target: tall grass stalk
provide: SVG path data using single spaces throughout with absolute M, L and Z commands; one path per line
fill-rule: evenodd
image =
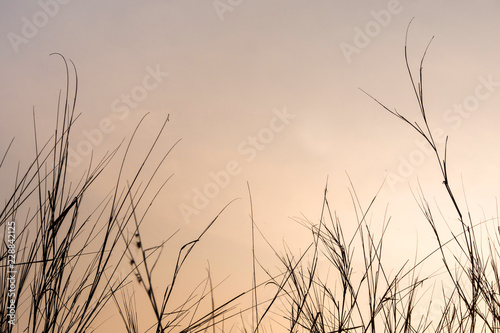
M 435 332 L 496 332 L 499 328 L 500 292 L 497 266 L 499 257 L 498 249 L 500 244 L 499 240 L 498 217 L 493 222 L 497 223 L 494 239 L 488 238 L 487 248 L 489 253 L 484 254 L 482 241 L 476 233 L 476 229 L 487 221 L 475 221 L 466 205 L 466 209 L 460 204 L 454 191 L 449 176 L 447 154 L 448 136 L 443 147 L 439 147 L 434 138 L 431 130 L 424 101 L 423 76 L 424 60 L 432 39 L 427 46 L 421 58 L 417 75 L 412 71 L 408 58 L 408 34 L 411 21 L 406 32 L 405 47 L 405 62 L 410 80 L 418 105 L 421 118 L 420 122 L 411 120 L 394 109 L 388 107 L 367 93 L 373 99 L 387 111 L 408 125 L 424 138 L 433 151 L 441 176 L 445 191 L 456 214 L 456 221 L 461 230 L 458 234 L 452 232 L 452 241 L 443 241 L 441 233 L 431 208 L 421 188 L 419 188 L 418 197 L 419 205 L 423 214 L 436 238 L 438 247 L 444 267 L 454 288 L 450 295 L 443 295 L 445 307 L 442 312 L 441 318 L 435 327 Z M 460 253 L 454 253 L 450 248 L 452 244 Z

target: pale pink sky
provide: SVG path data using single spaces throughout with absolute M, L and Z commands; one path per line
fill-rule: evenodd
M 347 172 L 366 207 L 388 173 L 400 174 L 405 162 L 425 155 L 424 160 L 404 175 L 404 181 L 383 185 L 372 219 L 376 229 L 387 206 L 392 219 L 386 249 L 388 253 L 404 249 L 411 259 L 415 251 L 414 242 L 418 233 L 421 255 L 435 245 L 409 189 L 417 187 L 417 175 L 427 195 L 440 203 L 446 213 L 449 208 L 434 159 L 421 152 L 416 133 L 383 110 L 357 88 L 365 90 L 414 120 L 420 120 L 404 64 L 404 35 L 409 21 L 414 17 L 409 36 L 409 58 L 415 69 L 429 39 L 435 36 L 426 58 L 424 82 L 431 125 L 449 135 L 450 175 L 461 194 L 460 176 L 464 181 L 471 211 L 482 217 L 481 204 L 487 218 L 493 216 L 498 185 L 498 164 L 500 85 L 499 1 L 313 1 L 234 1 L 231 10 L 222 11 L 218 6 L 229 1 L 66 1 L 65 5 L 56 1 L 3 1 L 0 5 L 0 65 L 0 152 L 4 151 L 12 137 L 16 137 L 9 159 L 1 172 L 2 194 L 8 193 L 18 159 L 25 165 L 33 158 L 32 110 L 35 106 L 40 136 L 47 138 L 53 125 L 58 92 L 66 84 L 62 60 L 48 55 L 58 51 L 77 65 L 80 86 L 77 111 L 83 113 L 74 129 L 73 151 L 80 151 L 91 141 L 86 134 L 100 132 L 91 146 L 99 157 L 130 135 L 141 117 L 149 111 L 134 151 L 137 161 L 168 114 L 171 118 L 159 150 L 166 150 L 178 139 L 183 138 L 165 164 L 160 179 L 175 174 L 150 214 L 150 229 L 144 228 L 153 243 L 165 239 L 173 230 L 182 229 L 177 244 L 196 236 L 222 207 L 234 198 L 241 198 L 227 209 L 193 260 L 204 275 L 207 258 L 219 281 L 231 273 L 228 285 L 239 289 L 238 279 L 246 278 L 251 267 L 249 210 L 247 182 L 251 185 L 256 222 L 279 249 L 283 239 L 301 249 L 310 241 L 308 233 L 289 218 L 303 214 L 312 221 L 318 219 L 327 175 L 331 202 L 348 229 L 354 224 Z M 216 185 L 211 175 L 226 170 L 229 162 L 232 172 L 228 184 Z M 195 207 L 196 193 L 211 187 L 218 194 Z M 96 188 L 104 193 L 114 183 L 106 177 Z M 258 255 L 271 256 L 263 241 L 258 242 Z M 32 31 L 26 26 L 43 19 L 44 10 L 50 14 Z M 72 173 L 76 177 L 88 166 L 82 161 Z M 104 118 L 109 133 L 98 129 Z M 186 214 L 186 206 L 198 211 L 197 215 Z M 402 260 L 399 253 L 393 259 L 398 264 Z

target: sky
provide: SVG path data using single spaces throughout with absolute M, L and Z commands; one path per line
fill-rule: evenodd
M 274 246 L 283 250 L 283 242 L 299 254 L 311 242 L 310 233 L 296 222 L 294 216 L 318 222 L 326 183 L 330 202 L 349 231 L 356 225 L 351 197 L 352 185 L 364 207 L 379 193 L 370 216 L 374 229 L 379 231 L 386 212 L 391 218 L 386 247 L 388 260 L 397 266 L 418 252 L 420 257 L 433 250 L 436 244 L 414 198 L 419 183 L 430 200 L 442 209 L 444 221 L 455 219 L 435 159 L 423 141 L 411 128 L 385 111 L 360 88 L 413 121 L 421 121 L 404 61 L 405 33 L 410 22 L 407 47 L 410 65 L 416 72 L 427 44 L 432 39 L 424 65 L 424 92 L 429 121 L 442 149 L 445 136 L 449 136 L 447 153 L 451 183 L 459 195 L 460 204 L 467 204 L 478 220 L 496 215 L 498 157 L 500 88 L 499 1 L 489 1 L 323 1 L 240 0 L 180 1 L 94 1 L 60 0 L 20 1 L 7 0 L 0 2 L 0 76 L 0 153 L 4 153 L 11 139 L 16 138 L 1 173 L 2 195 L 7 195 L 19 160 L 25 167 L 34 156 L 33 108 L 40 142 L 52 135 L 59 91 L 65 87 L 65 71 L 61 58 L 50 54 L 56 52 L 75 62 L 79 80 L 77 112 L 81 114 L 74 128 L 70 157 L 71 175 L 77 179 L 88 166 L 90 150 L 97 159 L 129 137 L 146 113 L 135 140 L 127 170 L 131 175 L 167 117 L 169 121 L 159 143 L 156 161 L 180 139 L 161 169 L 158 182 L 173 175 L 152 208 L 143 233 L 155 245 L 179 229 L 172 248 L 196 237 L 223 207 L 234 199 L 199 247 L 186 280 L 205 274 L 207 259 L 218 282 L 229 276 L 226 289 L 249 288 L 251 263 L 250 187 L 255 222 Z M 89 206 L 113 186 L 119 157 L 94 189 L 96 194 L 88 199 Z M 272 252 L 262 239 L 257 239 L 257 256 L 272 257 Z

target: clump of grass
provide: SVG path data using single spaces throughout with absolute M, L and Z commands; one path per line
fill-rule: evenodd
M 238 295 L 216 308 L 213 299 L 214 290 L 210 276 L 210 270 L 206 280 L 209 290 L 204 289 L 199 297 L 195 297 L 193 292 L 188 299 L 172 309 L 168 307 L 172 301 L 172 294 L 179 280 L 179 275 L 185 263 L 193 249 L 212 226 L 230 203 L 229 202 L 221 211 L 208 225 L 197 238 L 185 244 L 180 248 L 170 282 L 160 294 L 153 286 L 153 274 L 165 244 L 169 239 L 165 240 L 162 244 L 146 249 L 141 238 L 140 227 L 141 222 L 134 213 L 133 218 L 135 225 L 135 230 L 133 240 L 133 246 L 139 250 L 138 259 L 129 246 L 125 248 L 132 268 L 131 272 L 135 277 L 137 282 L 144 291 L 156 321 L 149 326 L 147 330 L 154 328 L 156 332 L 167 332 L 185 326 L 181 331 L 185 332 L 196 331 L 203 329 L 215 328 L 216 319 L 223 316 L 232 308 L 228 306 L 244 294 Z M 128 332 L 139 332 L 137 314 L 131 310 L 130 298 L 123 298 L 122 303 L 118 302 L 116 295 L 112 295 Z M 197 317 L 198 308 L 203 300 L 212 294 L 212 309 L 207 313 Z M 135 206 L 131 197 L 131 207 Z M 157 257 L 152 256 L 158 251 Z
M 436 247 L 422 259 L 408 266 L 409 261 L 394 274 L 389 274 L 383 263 L 383 238 L 389 222 L 383 218 L 381 235 L 377 238 L 366 219 L 377 195 L 364 210 L 353 187 L 352 193 L 357 226 L 354 234 L 346 238 L 339 218 L 333 213 L 327 198 L 326 186 L 319 222 L 315 223 L 304 220 L 298 221 L 311 230 L 312 242 L 305 252 L 297 257 L 288 249 L 279 257 L 283 268 L 277 278 L 268 273 L 268 278 L 276 287 L 277 291 L 264 308 L 257 329 L 265 316 L 279 312 L 285 320 L 277 323 L 283 331 L 295 332 L 497 332 L 500 328 L 500 277 L 498 267 L 500 256 L 500 227 L 497 219 L 475 221 L 468 208 L 464 209 L 457 199 L 448 170 L 447 152 L 448 138 L 443 148 L 439 147 L 432 134 L 424 101 L 423 76 L 423 65 L 429 44 L 421 57 L 418 74 L 412 72 L 408 57 L 408 29 L 405 44 L 405 62 L 421 116 L 420 121 L 413 121 L 365 92 L 389 113 L 401 120 L 423 137 L 434 152 L 445 192 L 454 211 L 459 232 L 451 232 L 451 238 L 444 239 L 442 229 L 436 220 L 435 215 L 420 187 L 416 197 L 419 206 L 436 239 Z M 431 313 L 431 302 L 427 308 L 427 314 L 415 313 L 415 307 L 422 296 L 417 293 L 420 287 L 430 283 L 433 276 L 418 277 L 417 270 L 435 254 L 440 254 L 451 290 L 442 291 L 443 304 L 440 314 Z M 495 232 L 484 245 L 477 229 L 484 227 L 486 222 L 495 222 Z M 354 258 L 360 251 L 363 264 L 361 272 L 355 272 Z M 355 237 L 362 246 L 356 253 L 354 246 Z M 320 272 L 320 267 L 328 271 L 327 277 Z
M 17 254 L 15 266 L 17 270 L 16 293 L 17 324 L 30 332 L 87 332 L 93 328 L 97 318 L 116 290 L 121 289 L 127 280 L 116 279 L 117 268 L 124 257 L 119 255 L 119 244 L 133 211 L 127 204 L 127 194 L 120 193 L 121 169 L 117 176 L 115 189 L 89 214 L 85 216 L 81 208 L 87 193 L 116 153 L 117 149 L 107 154 L 94 167 L 91 160 L 88 169 L 76 185 L 70 181 L 68 173 L 68 161 L 71 130 L 77 117 L 75 113 L 78 88 L 78 78 L 75 65 L 60 55 L 66 67 L 67 85 L 64 94 L 60 99 L 52 138 L 41 146 L 38 141 L 35 112 L 33 116 L 36 156 L 26 171 L 16 176 L 15 187 L 0 214 L 0 226 L 5 227 L 8 221 L 17 221 L 18 228 L 16 243 Z M 15 327 L 6 320 L 7 299 L 6 289 L 2 288 L 0 292 L 1 332 L 12 332 Z M 5 242 L 0 248 L 1 278 L 4 282 L 8 269 Z M 70 96 L 70 68 L 74 74 L 73 96 Z M 20 222 L 20 212 L 27 212 L 24 223 Z M 142 170 L 138 170 L 134 178 L 133 185 Z
M 92 156 L 88 168 L 75 185 L 68 173 L 68 161 L 71 131 L 78 116 L 75 112 L 78 88 L 78 75 L 73 62 L 66 60 L 61 54 L 55 54 L 62 58 L 65 65 L 67 82 L 65 92 L 59 94 L 59 102 L 53 136 L 41 146 L 37 136 L 35 111 L 33 117 L 36 156 L 25 172 L 17 171 L 14 189 L 0 212 L 0 226 L 5 232 L 9 221 L 17 221 L 16 240 L 15 325 L 9 322 L 9 301 L 8 288 L 0 288 L 0 332 L 24 331 L 29 332 L 92 332 L 102 321 L 102 311 L 111 299 L 118 305 L 118 311 L 128 332 L 139 332 L 139 320 L 133 300 L 126 288 L 130 286 L 128 277 L 134 275 L 146 292 L 157 322 L 146 326 L 155 327 L 157 332 L 171 331 L 185 325 L 184 331 L 191 331 L 215 324 L 213 319 L 224 314 L 227 306 L 232 300 L 195 319 L 196 307 L 200 300 L 191 299 L 176 309 L 167 309 L 173 290 L 177 285 L 179 273 L 192 250 L 217 219 L 213 220 L 198 238 L 186 244 L 180 249 L 172 280 L 160 298 L 152 285 L 153 275 L 159 256 L 150 264 L 151 256 L 161 251 L 168 239 L 158 246 L 148 247 L 141 240 L 140 227 L 151 205 L 170 178 L 163 181 L 151 200 L 142 216 L 138 217 L 138 205 L 142 205 L 165 160 L 178 141 L 166 152 L 149 177 L 145 186 L 141 186 L 140 178 L 169 120 L 168 116 L 131 181 L 123 186 L 123 171 L 132 144 L 142 122 L 138 125 L 127 144 L 113 189 L 96 207 L 83 209 L 85 199 L 93 185 L 118 152 L 120 147 L 107 154 L 94 166 Z M 0 245 L 0 279 L 4 284 L 11 270 L 9 266 L 9 248 L 4 240 Z M 119 268 L 127 264 L 129 260 L 129 273 L 120 277 Z M 140 258 L 136 258 L 130 250 L 136 246 L 140 251 Z M 13 142 L 11 142 L 0 163 L 1 167 Z M 183 320 L 191 313 L 194 319 L 187 323 Z M 132 234 L 127 233 L 129 229 L 135 230 Z M 117 300 L 120 293 L 123 302 Z M 22 223 L 22 214 L 26 216 Z
M 74 64 L 62 57 L 66 66 L 67 84 L 65 95 L 60 99 L 54 133 L 51 139 L 40 147 L 37 136 L 35 112 L 33 114 L 36 157 L 23 174 L 18 167 L 14 190 L 0 213 L 0 226 L 5 227 L 8 221 L 17 221 L 18 227 L 15 244 L 17 249 L 15 266 L 17 271 L 15 304 L 17 309 L 16 323 L 23 326 L 30 332 L 88 331 L 110 297 L 110 288 L 114 285 L 104 276 L 109 267 L 111 257 L 117 244 L 118 237 L 112 233 L 122 228 L 121 221 L 117 219 L 117 192 L 113 197 L 113 207 L 104 227 L 99 230 L 94 216 L 103 217 L 104 208 L 110 202 L 103 202 L 88 216 L 81 217 L 81 207 L 85 194 L 116 152 L 109 153 L 94 167 L 89 169 L 76 185 L 68 181 L 68 152 L 71 129 L 76 118 L 75 111 L 78 82 Z M 6 312 L 8 299 L 5 288 L 0 290 L 0 312 L 2 332 L 12 332 L 15 327 L 8 322 Z M 0 247 L 1 277 L 3 282 L 9 271 L 5 243 Z M 70 97 L 70 65 L 75 73 L 73 101 Z M 85 270 L 76 272 L 77 267 L 84 261 L 88 261 Z M 91 249 L 91 245 L 95 245 L 97 236 L 101 238 L 100 247 Z M 19 223 L 21 211 L 26 213 L 24 224 Z M 36 201 L 36 208 L 30 210 L 27 206 Z M 91 227 L 88 232 L 84 233 L 85 227 Z
M 268 277 L 277 287 L 277 291 L 264 312 L 269 314 L 271 307 L 279 308 L 286 320 L 282 325 L 283 329 L 289 332 L 374 332 L 380 330 L 390 332 L 414 332 L 425 326 L 426 322 L 413 320 L 412 315 L 416 299 L 416 289 L 424 282 L 415 276 L 415 266 L 407 268 L 401 267 L 392 277 L 385 269 L 383 263 L 383 237 L 388 224 L 384 222 L 381 236 L 377 239 L 369 226 L 366 218 L 375 200 L 375 196 L 367 209 L 363 209 L 354 190 L 353 202 L 357 218 L 357 227 L 353 235 L 347 238 L 344 234 L 340 220 L 331 209 L 327 196 L 327 186 L 325 189 L 322 210 L 318 224 L 306 220 L 296 220 L 311 230 L 313 241 L 303 254 L 296 258 L 289 249 L 279 257 L 284 268 L 280 275 L 282 278 Z M 362 272 L 355 272 L 354 256 L 359 255 L 354 248 L 356 237 L 361 245 L 361 258 L 363 263 Z M 327 275 L 322 271 L 327 269 Z
M 433 212 L 421 188 L 418 195 L 419 205 L 423 214 L 436 238 L 438 251 L 441 255 L 444 268 L 453 287 L 451 293 L 443 295 L 445 305 L 442 310 L 441 318 L 434 326 L 435 332 L 497 332 L 500 327 L 500 297 L 500 281 L 498 272 L 499 254 L 498 249 L 500 244 L 499 239 L 500 230 L 497 217 L 493 222 L 497 223 L 494 237 L 488 238 L 488 243 L 484 244 L 476 232 L 477 227 L 484 226 L 485 221 L 476 221 L 468 209 L 460 204 L 452 187 L 448 169 L 447 152 L 448 136 L 443 147 L 439 147 L 432 134 L 427 116 L 426 106 L 424 102 L 423 75 L 423 64 L 430 42 L 422 55 L 417 76 L 414 74 L 408 60 L 407 44 L 409 25 L 406 33 L 405 50 L 405 62 L 421 116 L 420 122 L 411 120 L 397 111 L 390 108 L 368 94 L 372 98 L 388 112 L 410 126 L 414 130 L 425 139 L 433 151 L 442 177 L 442 181 L 445 191 L 456 214 L 456 222 L 460 229 L 459 233 L 452 233 L 452 239 L 444 241 Z M 482 252 L 485 244 L 489 252 Z

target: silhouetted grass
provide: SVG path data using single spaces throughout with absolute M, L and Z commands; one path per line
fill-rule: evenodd
M 152 327 L 161 332 L 179 328 L 182 322 L 188 332 L 209 324 L 215 318 L 225 313 L 226 306 L 222 305 L 208 313 L 192 318 L 190 322 L 183 321 L 199 301 L 189 299 L 178 309 L 167 309 L 172 292 L 176 287 L 178 274 L 193 248 L 219 217 L 217 215 L 198 238 L 184 245 L 180 250 L 171 281 L 162 296 L 158 297 L 152 286 L 153 274 L 158 258 L 150 265 L 151 256 L 160 251 L 168 240 L 157 246 L 147 247 L 142 243 L 140 236 L 140 226 L 153 202 L 169 178 L 165 180 L 149 202 L 143 216 L 137 217 L 137 205 L 141 204 L 171 149 L 165 154 L 143 187 L 139 179 L 169 119 L 167 118 L 141 164 L 129 182 L 123 187 L 122 172 L 127 159 L 130 147 L 140 127 L 140 122 L 125 148 L 120 168 L 116 173 L 116 183 L 104 200 L 87 215 L 82 209 L 84 199 L 96 180 L 119 150 L 108 153 L 94 166 L 91 157 L 88 169 L 77 184 L 69 179 L 68 170 L 69 147 L 71 130 L 77 117 L 75 113 L 78 87 L 77 73 L 74 64 L 61 56 L 66 66 L 67 86 L 59 104 L 52 138 L 41 146 L 37 137 L 35 111 L 33 117 L 36 157 L 24 173 L 18 168 L 14 189 L 0 213 L 0 224 L 6 236 L 8 222 L 16 220 L 15 261 L 16 278 L 15 291 L 16 325 L 10 325 L 8 314 L 8 288 L 0 287 L 0 332 L 92 332 L 103 320 L 97 321 L 108 301 L 115 300 L 128 332 L 137 332 L 139 327 L 136 309 L 127 291 L 130 284 L 128 277 L 134 275 L 147 294 L 157 321 Z M 5 287 L 13 269 L 9 269 L 9 248 L 4 240 L 0 246 L 0 279 Z M 128 262 L 130 269 L 126 276 L 120 276 L 119 269 Z M 140 259 L 132 255 L 131 246 L 140 249 Z M 71 70 L 74 74 L 72 96 L 70 96 Z M 21 214 L 27 214 L 23 224 Z M 121 301 L 116 297 L 119 292 L 122 296 Z M 128 233 L 129 228 L 134 230 L 133 234 Z M 6 157 L 7 151 L 2 159 L 2 165 Z
M 126 332 L 223 332 L 228 331 L 261 332 L 498 332 L 500 325 L 500 279 L 498 267 L 500 256 L 500 228 L 498 218 L 491 221 L 476 220 L 457 200 L 453 180 L 448 177 L 447 144 L 440 148 L 433 137 L 424 102 L 423 65 L 427 49 L 423 52 L 417 76 L 411 69 L 405 41 L 405 59 L 409 76 L 420 112 L 420 119 L 415 121 L 371 97 L 389 113 L 401 120 L 423 137 L 434 152 L 444 191 L 456 215 L 457 233 L 451 228 L 451 238 L 444 239 L 442 227 L 435 217 L 436 213 L 419 187 L 415 196 L 423 215 L 436 239 L 436 248 L 420 259 L 409 260 L 400 268 L 385 267 L 384 239 L 389 223 L 389 217 L 382 216 L 376 233 L 367 219 L 377 200 L 378 192 L 366 206 L 361 201 L 352 185 L 351 193 L 356 229 L 349 235 L 344 234 L 343 223 L 329 204 L 327 184 L 318 221 L 298 220 L 310 233 L 311 243 L 302 254 L 286 245 L 282 253 L 269 243 L 254 219 L 254 209 L 249 184 L 248 189 L 250 204 L 252 274 L 247 281 L 252 285 L 219 304 L 215 302 L 216 290 L 209 265 L 206 276 L 184 301 L 174 300 L 174 290 L 183 288 L 180 274 L 194 249 L 222 214 L 227 205 L 211 220 L 197 238 L 174 250 L 163 251 L 177 231 L 158 245 L 145 244 L 140 232 L 149 210 L 170 178 L 158 179 L 160 169 L 177 142 L 165 153 L 149 175 L 143 174 L 170 119 L 167 118 L 131 179 L 123 179 L 123 173 L 134 138 L 140 130 L 142 119 L 130 139 L 95 163 L 91 157 L 87 171 L 76 183 L 68 175 L 68 159 L 71 131 L 77 116 L 75 112 L 78 87 L 77 73 L 74 64 L 61 56 L 66 67 L 67 85 L 60 99 L 52 137 L 42 145 L 37 138 L 36 115 L 33 111 L 35 158 L 24 172 L 18 167 L 12 192 L 0 213 L 0 225 L 6 235 L 10 221 L 16 221 L 15 262 L 16 278 L 16 326 L 9 325 L 8 308 L 8 288 L 0 288 L 0 332 L 98 332 L 105 306 L 114 303 L 117 315 L 121 317 L 124 326 L 116 329 Z M 432 276 L 420 277 L 417 271 L 432 257 L 440 254 L 447 280 L 453 286 L 451 290 L 438 292 L 444 304 L 437 316 L 428 304 L 426 315 L 414 311 L 426 290 L 433 287 Z M 115 185 L 97 206 L 83 209 L 89 191 L 113 158 L 117 158 L 122 145 L 124 150 Z M 262 265 L 255 251 L 256 238 L 260 235 L 280 264 L 277 271 Z M 0 281 L 6 284 L 9 273 L 10 248 L 5 240 L 0 246 Z M 176 259 L 169 276 L 156 275 L 161 256 L 173 254 Z M 475 231 L 487 222 L 497 223 L 495 233 L 484 243 Z M 262 288 L 274 287 L 273 297 L 263 297 Z M 135 304 L 138 293 L 146 297 L 147 304 Z M 250 326 L 242 318 L 249 310 L 252 319 Z M 148 321 L 140 317 L 148 310 L 154 320 Z M 1 159 L 0 168 L 4 165 L 12 141 Z M 124 276 L 118 272 L 122 267 L 129 267 Z M 152 184 L 160 184 L 154 193 Z
M 498 234 L 494 235 L 497 241 L 488 240 L 488 253 L 484 254 L 482 240 L 476 235 L 475 228 L 483 225 L 483 221 L 475 221 L 468 209 L 459 205 L 455 192 L 452 188 L 448 173 L 447 154 L 448 136 L 443 147 L 438 147 L 429 125 L 424 101 L 423 78 L 423 64 L 430 42 L 421 58 L 418 75 L 414 75 L 409 64 L 407 46 L 408 31 L 407 29 L 405 47 L 405 60 L 409 76 L 418 105 L 421 117 L 420 121 L 412 121 L 397 111 L 393 110 L 372 97 L 377 102 L 387 111 L 408 125 L 426 140 L 433 151 L 442 177 L 442 183 L 456 214 L 456 222 L 462 231 L 458 234 L 452 233 L 452 239 L 448 241 L 443 240 L 432 210 L 421 188 L 419 188 L 418 200 L 422 212 L 437 240 L 437 247 L 441 255 L 444 267 L 454 288 L 450 295 L 442 295 L 445 299 L 445 306 L 442 310 L 441 319 L 434 327 L 436 332 L 496 332 L 499 328 L 499 302 L 498 249 L 500 244 L 498 240 Z M 497 224 L 496 231 L 500 232 Z M 498 217 L 494 222 L 498 223 Z M 452 251 L 457 249 L 459 253 Z M 462 254 L 466 259 L 462 260 Z

